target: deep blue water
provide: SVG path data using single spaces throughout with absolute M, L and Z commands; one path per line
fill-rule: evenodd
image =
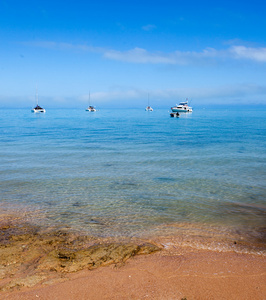
M 85 231 L 97 235 L 125 235 L 134 236 L 144 232 L 155 231 L 163 225 L 179 223 L 219 225 L 230 228 L 265 228 L 266 194 L 265 182 L 266 176 L 266 108 L 249 109 L 245 108 L 207 108 L 195 110 L 189 114 L 182 114 L 180 118 L 170 118 L 168 110 L 160 109 L 149 112 L 139 109 L 115 110 L 103 109 L 94 113 L 75 109 L 48 109 L 45 115 L 33 114 L 27 109 L 16 110 L 6 109 L 0 110 L 0 186 L 1 190 L 0 207 L 3 213 L 15 211 L 28 212 L 37 223 L 47 226 L 67 227 Z

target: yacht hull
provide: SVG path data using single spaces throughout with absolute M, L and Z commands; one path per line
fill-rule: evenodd
M 192 108 L 183 108 L 173 107 L 171 108 L 172 112 L 192 112 Z

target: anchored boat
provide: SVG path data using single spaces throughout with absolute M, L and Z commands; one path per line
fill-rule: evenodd
M 90 105 L 90 92 L 89 94 L 89 105 L 87 109 L 86 107 L 86 111 L 95 112 L 96 110 L 94 106 Z
M 148 111 L 153 111 L 153 108 L 149 106 L 147 106 L 145 110 Z
M 148 95 L 148 105 L 145 109 L 145 111 L 153 111 L 153 109 L 149 104 L 149 93 Z
M 94 112 L 97 110 L 92 106 L 88 106 L 88 108 L 86 108 L 86 111 Z
M 188 106 L 188 100 L 184 102 L 180 102 L 177 106 L 177 103 L 176 106 L 172 107 L 171 108 L 172 112 L 191 112 L 193 111 L 192 107 Z
M 36 101 L 36 105 L 37 103 L 36 107 L 34 107 L 31 111 L 35 113 L 45 113 L 46 111 L 45 109 L 38 105 L 38 96 L 37 87 L 36 89 L 36 97 L 35 95 Z

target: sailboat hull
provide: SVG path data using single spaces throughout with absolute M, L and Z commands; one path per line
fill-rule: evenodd
M 97 110 L 94 108 L 87 108 L 86 111 L 95 112 Z
M 44 109 L 32 109 L 31 112 L 36 113 L 44 113 L 47 111 Z

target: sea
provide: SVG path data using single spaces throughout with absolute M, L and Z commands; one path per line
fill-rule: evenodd
M 244 248 L 260 252 L 265 250 L 266 222 L 266 107 L 233 107 L 216 107 L 194 108 L 194 112 L 180 114 L 180 118 L 171 118 L 169 109 L 155 109 L 152 113 L 142 109 L 100 109 L 95 112 L 88 112 L 83 109 L 47 109 L 46 114 L 35 114 L 29 109 L 0 109 L 0 214 L 2 218 L 14 216 L 24 219 L 33 224 L 46 228 L 55 228 L 84 233 L 99 237 L 139 237 L 144 238 L 174 236 L 182 236 L 182 241 L 194 238 L 209 241 L 214 239 L 218 243 L 236 244 L 242 242 Z

